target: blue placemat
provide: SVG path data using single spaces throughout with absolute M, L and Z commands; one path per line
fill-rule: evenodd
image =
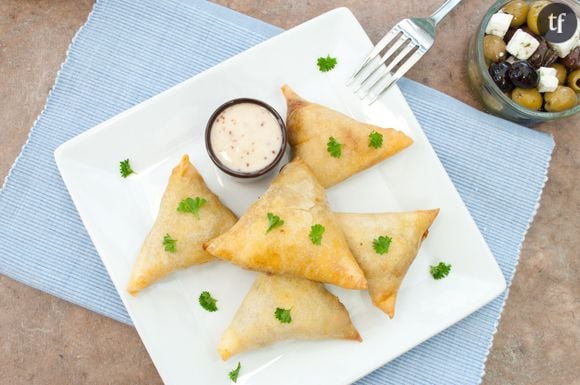
M 35 124 L 29 140 L 7 178 L 0 194 L 0 272 L 24 283 L 125 323 L 130 320 L 80 220 L 55 166 L 53 151 L 63 142 L 142 101 L 280 32 L 278 28 L 213 4 L 195 0 L 143 0 L 136 2 L 117 0 L 99 0 L 88 21 L 76 36 L 43 112 Z M 436 91 L 405 79 L 398 83 L 497 259 L 509 284 L 512 280 L 524 236 L 537 208 L 554 144 L 550 136 L 486 115 Z M 507 293 L 481 310 L 361 380 L 360 384 L 476 384 L 480 382 L 485 362 Z

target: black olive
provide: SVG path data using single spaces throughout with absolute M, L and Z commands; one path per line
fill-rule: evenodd
M 510 64 L 506 61 L 498 63 L 492 63 L 489 68 L 489 73 L 491 77 L 494 82 L 503 92 L 507 92 L 511 91 L 514 87 L 508 76 L 508 72 L 510 68 Z
M 576 47 L 575 49 L 570 52 L 567 56 L 562 59 L 561 58 L 561 62 L 570 72 L 573 71 L 580 69 L 580 47 Z
M 538 82 L 538 75 L 536 71 L 528 61 L 522 60 L 524 61 L 519 61 L 512 64 L 508 71 L 509 78 L 515 87 L 526 89 L 533 88 L 537 86 Z
M 529 63 L 535 68 L 537 69 L 542 66 L 543 57 L 547 50 L 548 50 L 548 46 L 546 42 L 544 41 L 540 41 L 540 43 L 538 47 L 534 53 L 528 58 Z
M 542 67 L 549 67 L 557 61 L 558 57 L 557 53 L 554 50 L 550 48 L 544 56 Z
M 506 44 L 509 43 L 509 42 L 515 33 L 518 29 L 519 28 L 516 28 L 510 27 L 504 36 L 504 41 Z
M 541 67 L 548 67 L 555 63 L 558 58 L 557 53 L 549 47 L 547 43 L 544 38 L 538 38 L 540 44 L 536 50 L 528 60 L 528 61 L 535 69 L 539 69 Z

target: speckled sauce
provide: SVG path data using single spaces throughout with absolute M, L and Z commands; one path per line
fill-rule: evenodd
M 265 108 L 257 104 L 251 103 L 240 103 L 231 106 L 222 111 L 212 124 L 210 141 L 214 154 L 223 165 L 234 171 L 249 173 L 260 171 L 272 163 L 279 153 L 282 143 L 282 133 L 281 128 L 275 116 Z

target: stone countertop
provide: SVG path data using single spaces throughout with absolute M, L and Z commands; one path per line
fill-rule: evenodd
M 580 120 L 578 116 L 563 121 L 544 124 L 537 128 L 553 134 L 557 143 L 539 211 L 523 245 L 520 262 L 488 361 L 483 385 L 523 384 L 573 384 L 580 379 L 580 282 L 579 275 L 580 259 L 574 249 L 580 233 L 580 186 L 578 182 L 580 166 Z M 7 384 L 161 384 L 160 379 L 134 329 L 21 284 L 0 275 L 0 382 Z M 26 140 L 30 127 L 41 110 L 74 33 L 84 22 L 92 6 L 93 0 L 1 0 L 0 9 L 0 181 L 4 178 Z M 285 28 L 291 27 L 338 6 L 350 7 L 375 43 L 399 19 L 410 16 L 427 16 L 443 0 L 348 0 L 342 1 L 218 0 L 223 5 Z M 469 92 L 464 61 L 466 44 L 492 0 L 462 2 L 443 22 L 434 47 L 407 76 L 481 109 Z

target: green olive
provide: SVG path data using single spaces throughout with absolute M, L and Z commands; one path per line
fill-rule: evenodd
M 506 57 L 506 45 L 502 38 L 494 35 L 485 35 L 483 43 L 483 47 L 484 57 L 488 60 L 492 62 L 498 62 L 504 60 Z
M 507 3 L 502 9 L 504 13 L 511 14 L 513 18 L 510 24 L 511 27 L 519 27 L 526 22 L 528 13 L 529 7 L 526 1 L 522 0 L 514 0 Z
M 567 78 L 567 85 L 577 93 L 580 93 L 580 69 L 579 69 L 570 73 Z
M 538 26 L 538 18 L 539 14 L 543 8 L 552 2 L 545 0 L 539 0 L 531 3 L 529 9 L 527 16 L 527 25 L 536 35 L 540 34 Z
M 524 89 L 520 88 L 515 88 L 512 92 L 512 100 L 522 106 L 532 110 L 538 110 L 541 108 L 543 100 L 541 95 L 537 88 Z
M 576 94 L 570 87 L 563 86 L 559 86 L 554 92 L 548 92 L 544 94 L 545 106 L 546 111 L 553 112 L 558 112 L 566 110 L 571 108 L 575 106 L 577 101 Z
M 557 73 L 556 75 L 558 79 L 560 85 L 564 84 L 566 82 L 567 72 L 565 66 L 559 63 L 555 63 L 550 66 L 555 69 L 556 69 Z

